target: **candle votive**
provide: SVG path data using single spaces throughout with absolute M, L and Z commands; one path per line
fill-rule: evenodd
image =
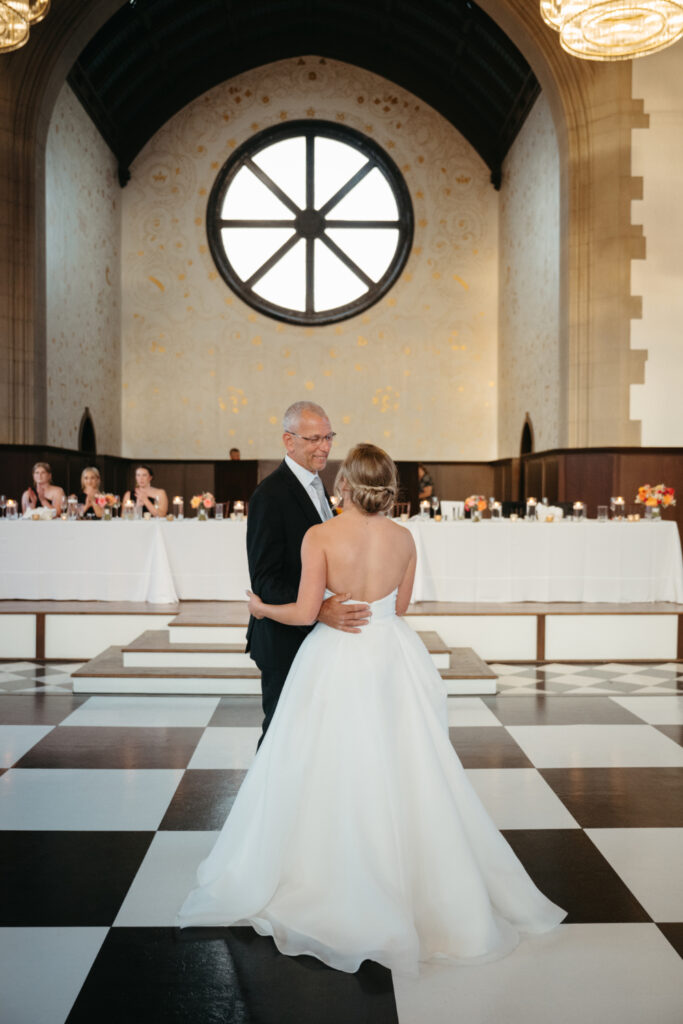
M 429 500 L 422 500 L 419 505 L 420 511 L 420 519 L 429 519 L 430 515 L 430 509 L 431 505 Z
M 18 509 L 17 502 L 12 499 L 8 499 L 6 505 L 6 518 L 14 520 L 18 519 Z
M 510 522 L 511 521 L 518 521 L 519 517 L 518 513 L 511 513 L 509 517 Z
M 625 499 L 621 496 L 619 496 L 611 499 L 612 517 L 615 521 L 620 521 L 624 519 L 625 511 Z
M 526 501 L 526 519 L 531 521 L 535 521 L 537 516 L 537 507 L 538 503 L 536 497 L 528 497 Z
M 581 501 L 577 501 L 573 503 L 572 510 L 572 518 L 574 522 L 581 522 L 585 520 L 586 516 L 586 509 L 585 504 Z
M 233 510 L 235 519 L 239 521 L 243 520 L 244 516 L 244 501 L 238 500 L 233 503 Z
M 127 499 L 123 504 L 122 517 L 124 520 L 131 521 L 134 519 L 135 513 L 135 502 L 131 499 Z
M 494 500 L 490 505 L 491 519 L 498 522 L 502 521 L 502 502 Z
M 76 521 L 78 518 L 78 500 L 76 495 L 70 495 L 67 500 L 67 517 L 69 521 Z
M 174 519 L 178 520 L 184 520 L 184 498 L 181 496 L 175 496 L 172 502 Z

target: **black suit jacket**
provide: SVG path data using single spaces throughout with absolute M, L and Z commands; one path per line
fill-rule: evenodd
M 301 545 L 306 530 L 322 521 L 313 503 L 300 482 L 284 462 L 261 483 L 250 498 L 247 521 L 247 551 L 252 590 L 266 603 L 282 604 L 296 601 L 301 573 Z M 312 627 L 286 626 L 269 619 L 257 620 L 251 617 L 247 633 L 247 650 L 260 668 L 280 668 L 287 671 L 305 637 Z

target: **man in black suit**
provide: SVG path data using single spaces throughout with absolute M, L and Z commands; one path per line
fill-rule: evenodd
M 331 511 L 318 474 L 326 465 L 334 436 L 328 417 L 321 407 L 311 402 L 297 402 L 288 408 L 283 419 L 285 458 L 278 468 L 260 483 L 250 499 L 247 522 L 247 550 L 252 591 L 268 603 L 279 604 L 296 601 L 301 573 L 300 549 L 304 535 L 309 528 L 331 517 Z M 300 646 L 311 627 L 286 626 L 266 618 L 257 620 L 251 617 L 247 633 L 247 650 L 260 669 L 262 678 L 263 736 L 269 726 L 290 667 Z M 356 634 L 368 620 L 369 609 L 367 604 L 343 604 L 350 595 L 343 594 L 328 598 L 321 607 L 318 618 L 329 626 Z

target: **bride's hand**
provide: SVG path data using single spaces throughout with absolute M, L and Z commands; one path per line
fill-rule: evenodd
M 263 603 L 259 597 L 247 589 L 246 593 L 249 599 L 248 604 L 250 614 L 257 619 L 261 619 L 264 617 L 263 608 Z

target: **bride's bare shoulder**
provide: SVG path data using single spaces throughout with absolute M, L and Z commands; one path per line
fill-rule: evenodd
M 408 529 L 404 526 L 389 519 L 384 520 L 391 535 L 395 542 L 402 544 L 407 547 L 415 547 L 412 535 Z

